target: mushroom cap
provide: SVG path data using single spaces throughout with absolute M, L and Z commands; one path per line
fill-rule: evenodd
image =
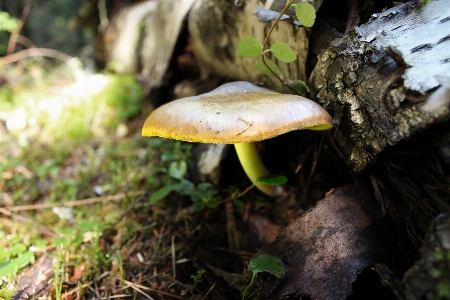
M 277 93 L 254 85 L 248 82 L 240 81 L 225 84 L 210 92 L 201 95 L 179 99 L 161 106 L 150 113 L 145 122 L 142 131 L 142 136 L 158 136 L 191 142 L 232 144 L 246 142 L 253 142 L 271 138 L 290 131 L 302 129 L 323 130 L 332 128 L 332 118 L 320 105 L 306 98 L 294 95 Z

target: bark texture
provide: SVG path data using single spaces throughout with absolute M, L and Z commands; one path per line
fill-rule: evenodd
M 151 87 L 159 85 L 163 77 L 168 70 L 169 64 L 173 54 L 174 49 L 182 28 L 184 19 L 196 0 L 165 0 L 159 2 L 158 7 L 153 17 L 147 25 L 146 23 L 143 42 L 143 46 L 141 51 L 142 63 L 142 69 L 141 74 L 145 79 L 146 83 Z
M 333 115 L 336 128 L 335 141 L 353 172 L 359 172 L 375 162 L 376 156 L 388 145 L 393 145 L 412 136 L 416 132 L 425 128 L 432 124 L 448 119 L 450 115 L 449 104 L 450 95 L 447 85 L 450 75 L 450 0 L 436 0 L 424 6 L 409 4 L 397 6 L 382 13 L 374 14 L 368 23 L 354 29 L 341 39 L 335 40 L 329 48 L 319 56 L 318 62 L 310 78 L 310 84 L 318 101 Z
M 104 41 L 109 63 L 114 64 L 114 70 L 119 73 L 137 73 L 139 70 L 139 56 L 135 56 L 136 52 L 140 47 L 140 43 L 142 38 L 140 34 L 140 28 L 141 22 L 145 22 L 146 18 L 150 20 L 156 9 L 158 3 L 154 0 L 136 4 L 128 8 L 122 10 L 111 20 L 111 24 L 107 28 L 104 37 Z

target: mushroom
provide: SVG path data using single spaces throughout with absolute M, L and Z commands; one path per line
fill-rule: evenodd
M 323 130 L 332 128 L 332 118 L 320 105 L 306 98 L 299 96 L 274 92 L 254 85 L 248 82 L 240 81 L 225 84 L 210 92 L 201 95 L 179 99 L 161 106 L 150 113 L 145 122 L 142 131 L 142 136 L 157 136 L 191 142 L 222 144 L 234 144 L 239 159 L 249 179 L 263 192 L 271 196 L 277 196 L 283 192 L 282 187 L 256 183 L 257 179 L 263 176 L 269 175 L 257 152 L 254 142 L 271 138 L 290 131 L 302 129 Z

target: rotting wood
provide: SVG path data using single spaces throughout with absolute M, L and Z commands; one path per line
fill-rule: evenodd
M 138 3 L 128 8 L 122 10 L 111 20 L 110 25 L 106 28 L 104 36 L 104 42 L 108 57 L 109 63 L 114 63 L 114 70 L 119 73 L 138 73 L 138 62 L 139 58 L 136 54 L 137 49 L 139 49 L 140 35 L 140 29 L 141 22 L 144 22 L 148 16 L 152 16 L 156 9 L 159 2 L 153 0 L 140 3 Z
M 336 128 L 334 133 L 335 143 L 342 153 L 351 169 L 357 173 L 374 163 L 378 154 L 388 145 L 393 145 L 412 136 L 416 132 L 450 117 L 447 88 L 437 89 L 441 84 L 438 78 L 450 79 L 450 58 L 448 50 L 450 46 L 450 1 L 446 0 L 431 1 L 428 5 L 422 6 L 409 3 L 392 8 L 382 13 L 374 14 L 368 23 L 354 29 L 341 39 L 335 40 L 327 50 L 321 54 L 309 81 L 315 97 L 333 115 Z

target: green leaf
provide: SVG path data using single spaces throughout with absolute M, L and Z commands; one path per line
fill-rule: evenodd
M 295 79 L 296 80 L 291 80 L 289 84 L 290 89 L 287 86 L 283 86 L 282 91 L 288 93 L 292 93 L 292 91 L 290 88 L 294 89 L 298 95 L 300 95 L 304 96 L 305 94 L 305 89 L 308 93 L 310 90 L 308 86 L 304 81 Z
M 273 53 L 276 58 L 284 62 L 290 63 L 291 62 L 296 60 L 297 58 L 293 50 L 286 44 L 282 42 L 276 42 L 270 47 L 270 51 Z
M 287 178 L 285 176 L 281 175 L 269 175 L 258 178 L 256 181 L 256 185 L 258 183 L 261 183 L 269 185 L 281 185 L 286 183 L 287 182 Z
M 147 170 L 151 172 L 160 173 L 167 173 L 167 168 L 159 166 L 151 166 L 147 167 Z
M 161 161 L 165 162 L 170 161 L 172 161 L 178 158 L 179 155 L 177 153 L 171 152 L 166 152 L 161 155 Z
M 308 86 L 304 81 L 296 79 L 294 79 L 293 82 L 293 88 L 296 89 L 300 89 L 298 88 L 303 87 L 305 88 L 307 92 L 310 92 L 310 90 Z
M 0 277 L 1 277 L 14 274 L 18 271 L 26 266 L 31 262 L 34 260 L 34 253 L 30 251 L 27 251 L 21 255 L 17 258 L 11 260 L 6 264 L 1 266 L 0 269 Z
M 202 202 L 196 202 L 195 201 L 194 206 L 195 211 L 200 211 L 204 209 L 205 207 L 204 203 Z
M 201 201 L 205 203 L 206 203 L 214 199 L 213 195 L 214 197 L 218 192 L 214 186 L 210 183 L 209 182 L 205 182 L 198 185 L 197 185 L 196 189 L 190 193 L 191 198 L 194 202 L 197 201 Z M 210 208 L 210 204 L 207 204 Z M 215 202 L 210 202 L 213 203 Z
M 295 5 L 295 10 L 297 18 L 302 25 L 306 27 L 312 27 L 314 24 L 316 17 L 316 12 L 314 8 L 311 4 L 307 3 L 300 3 Z
M 261 42 L 256 39 L 252 37 L 247 37 L 242 40 L 239 44 L 238 49 L 238 54 L 243 57 L 256 57 L 260 55 L 261 55 L 262 50 L 262 46 Z
M 253 272 L 254 273 L 267 272 L 279 278 L 284 275 L 286 271 L 281 260 L 279 258 L 267 255 L 268 254 L 264 254 L 262 255 L 252 259 L 249 264 L 248 266 L 248 270 Z
M 155 204 L 158 201 L 164 198 L 171 193 L 171 192 L 180 188 L 184 186 L 183 185 L 182 183 L 175 183 L 177 184 L 173 184 L 165 186 L 159 189 L 152 194 L 149 199 L 151 204 Z
M 15 18 L 11 16 L 6 12 L 4 12 L 0 11 L 0 31 L 4 30 L 5 31 L 12 33 L 16 28 L 17 27 L 19 22 L 18 19 Z
M 168 172 L 171 177 L 177 179 L 183 179 L 187 171 L 187 163 L 184 161 L 173 161 L 169 166 Z
M 25 252 L 27 250 L 27 246 L 26 245 L 22 243 L 18 243 L 11 247 L 10 252 L 11 250 L 11 254 L 15 256 Z
M 238 199 L 234 199 L 233 202 L 236 207 L 241 208 L 245 207 L 245 202 L 242 201 Z
M 259 60 L 256 66 L 256 68 L 264 74 L 268 76 L 273 76 L 273 75 L 270 71 L 264 64 L 262 61 L 263 60 Z M 265 60 L 267 64 L 278 76 L 282 77 L 280 69 L 278 67 L 275 62 L 269 59 L 265 59 Z
M 53 239 L 52 244 L 56 247 L 62 246 L 66 244 L 67 244 L 67 239 L 63 237 L 59 238 L 57 238 Z
M 11 253 L 4 248 L 2 247 L 0 247 L 0 263 L 1 263 L 7 260 L 11 255 Z
M 219 206 L 220 203 L 218 198 L 215 197 L 211 199 L 207 202 L 206 201 L 206 205 L 210 208 L 214 208 L 218 206 Z

